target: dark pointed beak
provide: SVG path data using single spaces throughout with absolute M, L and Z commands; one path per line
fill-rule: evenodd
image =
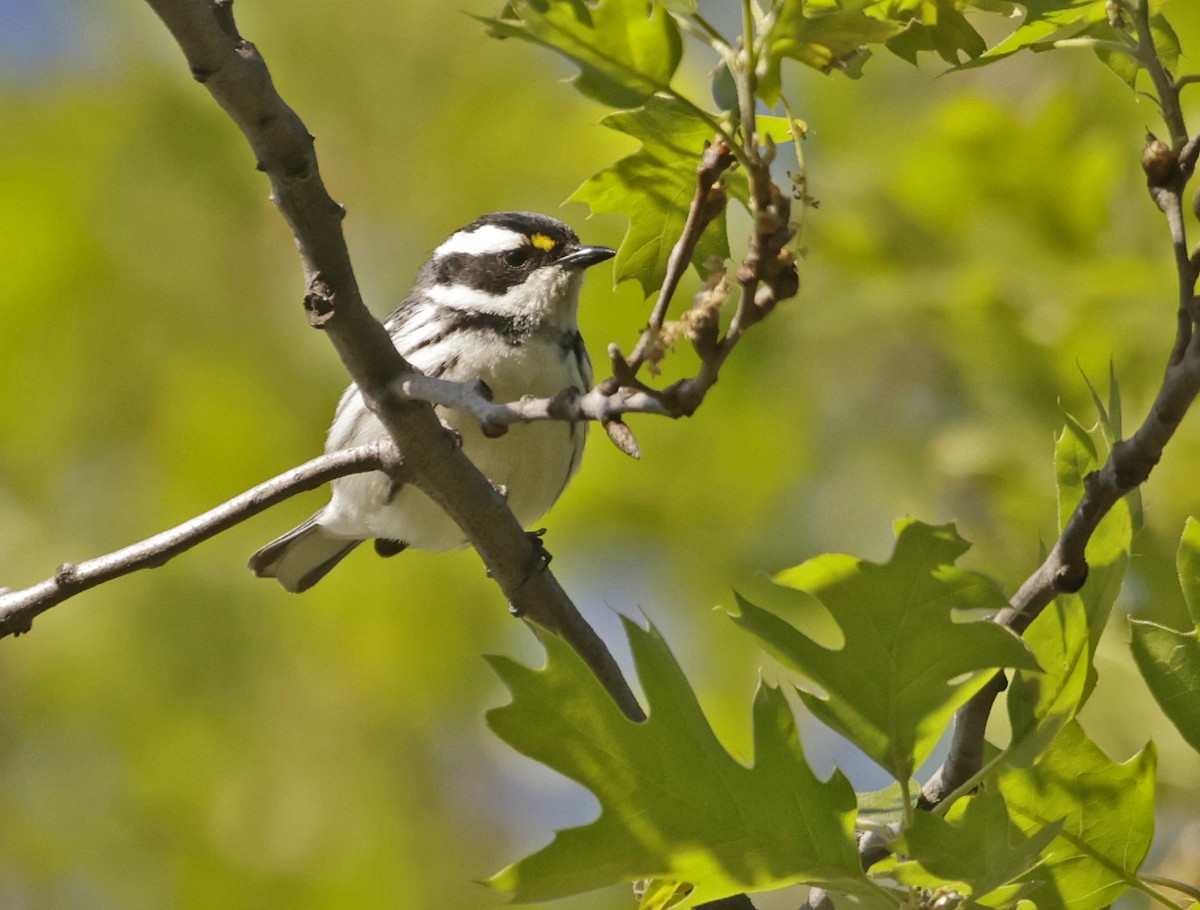
M 581 246 L 569 251 L 558 260 L 558 264 L 565 268 L 572 269 L 584 269 L 609 259 L 616 255 L 616 251 L 610 248 L 602 246 Z

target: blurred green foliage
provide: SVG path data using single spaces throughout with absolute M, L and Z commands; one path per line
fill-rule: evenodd
M 1091 413 L 1083 371 L 1102 389 L 1110 358 L 1121 381 L 1127 432 L 1146 410 L 1173 336 L 1174 278 L 1164 225 L 1143 190 L 1137 155 L 1158 114 L 1086 52 L 1017 56 L 982 71 L 932 78 L 880 53 L 857 83 L 784 66 L 784 90 L 813 132 L 805 150 L 819 207 L 806 218 L 802 292 L 747 339 L 696 418 L 634 421 L 646 459 L 632 462 L 595 434 L 581 473 L 548 521 L 556 572 L 603 634 L 621 648 L 615 613 L 650 615 L 682 663 L 723 742 L 736 754 L 750 752 L 749 703 L 763 655 L 710 607 L 731 602 L 731 584 L 761 603 L 787 597 L 767 582 L 769 572 L 830 550 L 887 558 L 894 516 L 956 524 L 973 546 L 964 562 L 1015 588 L 1055 530 L 1053 443 L 1063 412 Z M 508 697 L 479 654 L 496 651 L 537 663 L 539 650 L 468 553 L 380 561 L 364 551 L 302 599 L 246 573 L 245 556 L 323 501 L 317 493 L 260 517 L 159 569 L 95 590 L 41 617 L 28 637 L 0 642 L 0 908 L 398 907 L 483 908 L 503 901 L 475 882 L 598 810 L 582 791 L 509 752 L 486 731 L 482 712 Z M 182 520 L 316 453 L 345 377 L 329 345 L 305 323 L 294 247 L 240 136 L 198 85 L 148 7 L 107 1 L 54 9 L 79 40 L 37 64 L 0 58 L 0 245 L 6 260 L 0 300 L 0 584 L 18 588 L 44 578 L 58 563 L 104 553 Z M 347 228 L 362 285 L 377 313 L 389 311 L 432 246 L 480 213 L 507 207 L 553 211 L 585 179 L 637 145 L 595 123 L 604 112 L 554 81 L 574 71 L 513 42 L 495 42 L 453 5 L 241 1 L 238 25 L 264 52 L 280 90 L 315 134 L 327 184 L 349 211 Z M 1146 512 L 1114 623 L 1098 648 L 1099 683 L 1081 723 L 1118 760 L 1156 739 L 1161 811 L 1150 866 L 1184 877 L 1196 867 L 1200 764 L 1152 702 L 1129 657 L 1123 616 L 1132 613 L 1179 629 L 1188 619 L 1173 567 L 1184 518 L 1199 511 L 1200 421 L 1190 415 L 1144 491 Z M 608 289 L 595 273 L 585 293 L 582 327 L 598 363 L 609 340 L 629 347 L 646 315 L 638 288 Z M 805 720 L 804 742 L 818 770 L 838 759 L 857 784 L 881 783 L 828 733 Z M 625 224 L 562 209 L 588 242 L 617 244 Z M 1185 51 L 1200 49 L 1200 7 L 1180 2 L 1168 9 Z M 618 889 L 551 905 L 564 910 L 629 906 L 628 892 Z M 807 599 L 784 606 L 818 624 Z M 471 0 L 470 13 L 495 14 L 495 4 Z M 684 58 L 700 85 L 706 63 Z

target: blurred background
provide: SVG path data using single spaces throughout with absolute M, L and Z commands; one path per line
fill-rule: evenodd
M 580 474 L 546 522 L 555 572 L 628 667 L 617 614 L 647 618 L 663 629 L 728 748 L 749 759 L 749 702 L 758 673 L 780 674 L 718 611 L 735 587 L 753 599 L 788 606 L 769 573 L 829 550 L 887 559 L 895 516 L 954 522 L 975 546 L 965 561 L 1015 590 L 1055 532 L 1052 445 L 1066 410 L 1093 422 L 1084 373 L 1104 392 L 1110 360 L 1121 381 L 1128 430 L 1146 413 L 1173 337 L 1175 282 L 1165 226 L 1145 193 L 1138 155 L 1157 112 L 1083 51 L 1019 56 L 983 71 L 937 77 L 879 53 L 860 82 L 790 68 L 784 88 L 813 131 L 805 149 L 818 208 L 806 219 L 802 293 L 747 338 L 699 414 L 689 421 L 632 420 L 646 457 L 631 461 L 594 433 Z M 0 908 L 361 907 L 491 908 L 505 901 L 477 882 L 598 811 L 586 792 L 510 751 L 487 731 L 483 713 L 508 697 L 480 655 L 497 652 L 540 664 L 541 651 L 467 552 L 379 560 L 364 548 L 308 595 L 293 597 L 244 570 L 246 556 L 324 502 L 317 492 L 268 512 L 166 565 L 86 593 L 39 618 L 31 635 L 0 642 Z M 58 564 L 106 553 L 184 520 L 318 453 L 345 375 L 329 343 L 305 323 L 298 257 L 242 137 L 188 73 L 178 50 L 143 3 L 0 0 L 0 251 L 0 585 L 20 588 L 45 578 Z M 346 227 L 366 299 L 381 317 L 397 302 L 431 248 L 477 214 L 512 207 L 558 213 L 590 243 L 619 244 L 624 222 L 561 203 L 584 179 L 635 145 L 595 123 L 605 113 L 560 82 L 571 68 L 520 43 L 491 41 L 467 14 L 494 15 L 498 3 L 238 2 L 239 27 L 264 52 L 278 87 L 315 135 L 326 184 L 349 211 Z M 1127 614 L 1185 626 L 1173 555 L 1186 516 L 1200 513 L 1200 414 L 1190 414 L 1144 491 L 1147 526 L 1136 540 L 1130 580 L 1102 646 L 1099 688 L 1083 718 L 1088 732 L 1121 761 L 1152 737 L 1160 747 L 1160 816 L 1153 866 L 1192 881 L 1200 864 L 1200 761 L 1155 709 L 1127 654 Z M 580 319 L 596 362 L 612 340 L 629 349 L 648 311 L 634 286 L 611 290 L 605 266 L 590 273 Z M 861 789 L 887 782 L 821 726 L 802 720 L 807 752 L 822 772 L 839 763 Z M 1200 6 L 1168 5 L 1192 69 L 1200 50 Z M 556 910 L 630 907 L 626 888 L 555 903 Z M 692 54 L 683 81 L 704 101 L 706 59 Z M 684 352 L 667 364 L 667 381 L 692 366 Z

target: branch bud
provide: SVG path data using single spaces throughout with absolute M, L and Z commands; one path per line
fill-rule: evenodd
M 1165 142 L 1151 136 L 1142 153 L 1141 162 L 1143 169 L 1146 174 L 1148 185 L 1152 187 L 1162 187 L 1168 185 L 1176 175 L 1178 171 L 1178 163 L 1175 155 Z
M 1118 0 L 1106 0 L 1105 6 L 1105 10 L 1109 25 L 1114 29 L 1119 30 L 1126 30 L 1127 26 L 1121 6 Z

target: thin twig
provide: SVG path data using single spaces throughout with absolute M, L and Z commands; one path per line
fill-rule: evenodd
M 677 287 L 692 259 L 696 247 L 705 229 L 725 208 L 726 197 L 718 181 L 735 160 L 729 146 L 721 140 L 706 148 L 697 169 L 697 187 L 683 229 L 669 256 L 665 276 L 648 323 L 626 363 L 635 374 L 655 346 Z
M 314 489 L 339 477 L 367 471 L 385 471 L 398 480 L 403 477 L 403 462 L 394 445 L 389 442 L 367 445 L 324 455 L 269 480 L 178 526 L 115 552 L 76 564 L 64 563 L 46 580 L 23 590 L 0 592 L 0 637 L 29 631 L 36 616 L 59 603 L 91 588 L 143 569 L 154 568 L 245 520 L 299 493 Z

